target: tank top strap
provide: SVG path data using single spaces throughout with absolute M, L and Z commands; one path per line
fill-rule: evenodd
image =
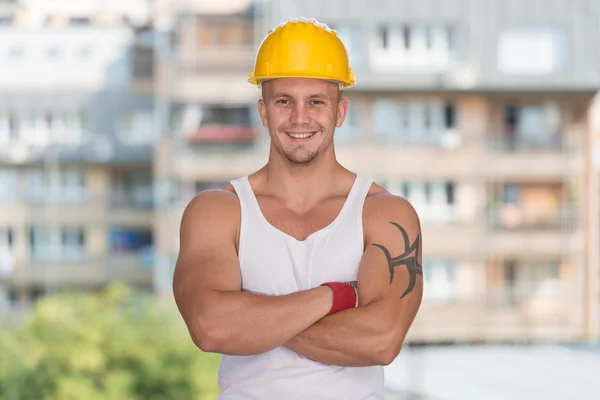
M 368 193 L 374 181 L 373 179 L 365 175 L 361 174 L 357 174 L 356 181 L 354 189 L 350 193 L 347 200 L 349 207 L 355 210 L 360 211 L 361 215 L 363 206 Z

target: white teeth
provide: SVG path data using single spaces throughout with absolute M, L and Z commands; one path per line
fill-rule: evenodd
M 314 133 L 304 133 L 300 134 L 294 133 L 288 133 L 289 136 L 296 139 L 301 139 L 308 138 L 314 135 Z

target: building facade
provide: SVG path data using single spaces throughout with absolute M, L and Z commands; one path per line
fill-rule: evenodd
M 0 309 L 10 311 L 26 310 L 39 296 L 67 289 L 96 290 L 112 282 L 128 282 L 146 290 L 152 290 L 153 246 L 153 184 L 152 161 L 154 134 L 154 101 L 151 95 L 133 93 L 133 82 L 135 51 L 146 41 L 128 21 L 125 14 L 100 19 L 80 1 L 78 10 L 44 7 L 34 2 L 22 2 L 19 8 L 13 8 L 13 16 L 0 26 L 0 176 Z
M 157 293 L 170 296 L 172 292 L 171 280 L 179 245 L 179 226 L 184 207 L 201 190 L 218 187 L 235 175 L 249 170 L 242 160 L 247 160 L 257 167 L 264 160 L 255 156 L 258 150 L 264 157 L 265 135 L 257 127 L 259 121 L 255 106 L 261 92 L 246 82 L 255 57 L 255 30 L 261 19 L 255 13 L 255 7 L 252 1 L 232 0 L 217 2 L 163 0 L 155 5 L 157 43 L 154 88 L 159 108 L 160 121 L 165 121 L 163 136 L 156 147 L 155 168 L 157 190 L 156 239 L 157 259 L 155 285 Z
M 346 168 L 369 175 L 392 192 L 407 198 L 419 212 L 423 227 L 425 300 L 408 339 L 413 342 L 591 340 L 598 335 L 598 176 L 593 171 L 592 155 L 594 132 L 589 122 L 591 101 L 600 83 L 600 63 L 597 46 L 599 6 L 587 0 L 520 3 L 516 0 L 483 2 L 386 0 L 373 7 L 364 1 L 258 1 L 254 6 L 261 18 L 254 18 L 254 43 L 225 21 L 239 18 L 243 9 L 206 19 L 197 13 L 189 33 L 183 21 L 176 28 L 179 50 L 171 59 L 180 60 L 187 45 L 197 50 L 193 71 L 203 71 L 204 81 L 184 68 L 177 73 L 172 61 L 155 84 L 167 87 L 172 111 L 183 99 L 186 117 L 174 118 L 172 134 L 157 146 L 156 171 L 164 185 L 173 189 L 157 224 L 157 249 L 164 257 L 162 289 L 170 292 L 170 273 L 176 257 L 178 229 L 182 210 L 194 194 L 260 168 L 266 160 L 269 138 L 254 118 L 257 112 L 236 110 L 237 105 L 253 103 L 258 95 L 246 81 L 255 51 L 267 30 L 291 17 L 313 17 L 335 29 L 347 46 L 358 84 L 345 92 L 351 104 L 345 125 L 336 131 L 335 142 L 339 160 Z M 204 47 L 207 43 L 230 60 L 241 60 L 219 65 L 216 55 Z

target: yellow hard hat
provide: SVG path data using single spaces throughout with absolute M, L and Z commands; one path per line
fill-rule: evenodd
M 338 82 L 345 88 L 355 84 L 355 78 L 349 65 L 348 53 L 342 41 L 335 31 L 313 19 L 298 18 L 289 20 L 270 30 L 260 46 L 255 61 L 254 69 L 250 74 L 249 83 L 259 85 L 265 80 L 279 78 L 312 78 Z

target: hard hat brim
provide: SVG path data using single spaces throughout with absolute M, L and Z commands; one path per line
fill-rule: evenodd
M 266 77 L 262 77 L 258 76 L 249 78 L 248 81 L 251 84 L 258 86 L 267 81 L 275 79 L 296 78 L 300 78 L 322 80 L 329 81 L 329 82 L 341 84 L 345 88 L 355 85 L 356 81 L 341 81 L 341 80 L 329 77 L 319 77 L 308 75 L 301 75 L 303 74 L 296 75 L 292 75 L 286 74 L 284 75 L 273 75 Z

